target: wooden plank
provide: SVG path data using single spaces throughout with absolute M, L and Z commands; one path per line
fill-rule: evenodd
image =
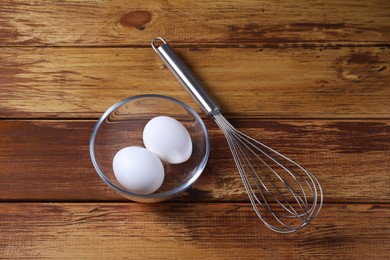
M 261 258 L 286 259 L 328 259 L 330 255 L 335 259 L 385 259 L 390 253 L 389 225 L 390 205 L 373 204 L 349 205 L 342 204 L 325 205 L 318 218 L 307 227 L 291 235 L 281 235 L 268 230 L 255 215 L 250 205 L 225 203 L 212 204 L 174 203 L 153 204 L 121 203 L 92 203 L 75 204 L 63 203 L 37 204 L 12 203 L 0 205 L 0 252 L 2 257 L 19 258 L 29 257 L 34 258 L 54 257 L 67 258 L 103 258 L 162 259 L 182 258 L 197 259 L 257 259 Z
M 147 1 L 137 0 L 129 2 L 125 0 L 105 1 L 92 0 L 84 1 L 73 0 L 50 2 L 42 0 L 35 1 L 17 0 L 2 0 L 0 6 L 0 46 L 28 45 L 63 46 L 75 45 L 79 46 L 88 45 L 100 46 L 147 45 L 153 37 L 163 36 L 173 42 L 192 44 L 226 44 L 265 43 L 269 44 L 282 43 L 326 43 L 330 42 L 365 43 L 378 43 L 389 42 L 389 14 L 390 2 L 374 0 L 366 1 L 351 0 L 343 1 L 333 0 L 307 1 L 300 3 L 292 0 L 279 2 L 249 0 L 243 1 L 198 1 L 189 3 L 185 1 Z
M 345 48 L 328 49 L 316 48 L 290 48 L 240 49 L 232 48 L 178 49 L 178 51 L 191 66 L 210 92 L 220 104 L 225 114 L 230 117 L 249 118 L 390 118 L 390 98 L 389 49 L 376 47 L 358 48 Z M 5 48 L 1 50 L 0 83 L 0 118 L 96 118 L 111 105 L 126 97 L 141 94 L 157 93 L 178 98 L 200 111 L 195 104 L 151 48 Z
M 232 124 L 251 136 L 261 141 L 295 160 L 313 172 L 323 185 L 325 202 L 381 202 L 390 203 L 390 194 L 389 186 L 390 180 L 390 141 L 390 122 L 385 120 L 350 121 L 334 120 L 312 120 L 302 121 L 280 120 L 233 120 Z M 0 192 L 0 200 L 5 201 L 15 200 L 34 201 L 100 201 L 125 200 L 107 187 L 94 171 L 89 156 L 89 139 L 95 121 L 39 121 L 0 121 L 0 174 L 2 181 Z M 213 122 L 206 121 L 211 141 L 211 154 L 205 171 L 194 186 L 176 200 L 187 201 L 248 201 L 248 200 L 226 142 L 221 132 Z

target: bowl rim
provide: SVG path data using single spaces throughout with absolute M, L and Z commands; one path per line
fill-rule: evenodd
M 156 94 L 145 94 L 143 95 L 138 95 L 126 98 L 116 103 L 107 109 L 99 119 L 93 129 L 90 139 L 89 147 L 92 163 L 97 173 L 104 182 L 116 191 L 123 195 L 133 198 L 138 198 L 142 200 L 155 200 L 155 202 L 166 200 L 175 196 L 187 190 L 199 177 L 202 173 L 207 163 L 210 152 L 210 142 L 207 129 L 202 119 L 196 111 L 180 100 L 167 96 Z M 205 154 L 199 164 L 195 173 L 188 181 L 173 189 L 159 193 L 143 194 L 134 193 L 127 190 L 116 185 L 108 179 L 98 165 L 94 152 L 96 136 L 101 125 L 112 112 L 119 107 L 127 103 L 144 98 L 149 98 L 164 99 L 180 105 L 193 115 L 196 120 L 200 123 L 205 140 Z

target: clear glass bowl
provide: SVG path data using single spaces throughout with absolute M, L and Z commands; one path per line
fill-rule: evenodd
M 200 116 L 191 108 L 182 102 L 170 97 L 158 95 L 142 95 L 128 98 L 117 103 L 107 110 L 98 121 L 93 130 L 90 141 L 90 154 L 92 162 L 98 174 L 106 184 L 123 196 L 131 200 L 139 202 L 158 202 L 170 199 L 181 193 L 187 189 L 198 179 L 205 167 L 209 156 L 210 148 L 210 144 L 207 130 Z M 142 137 L 143 129 L 147 122 L 157 116 L 169 116 L 176 119 L 185 126 L 191 137 L 193 149 L 190 159 L 183 163 L 179 164 L 168 164 L 163 162 L 165 173 L 164 181 L 161 187 L 154 193 L 145 195 L 133 193 L 125 189 L 116 179 L 114 174 L 112 165 L 114 156 L 118 151 L 127 146 L 137 146 L 144 147 Z

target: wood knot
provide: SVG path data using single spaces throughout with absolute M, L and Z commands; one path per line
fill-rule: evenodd
M 354 81 L 368 80 L 370 78 L 381 76 L 380 73 L 385 71 L 387 67 L 381 62 L 376 54 L 367 52 L 356 52 L 348 56 L 340 58 L 336 62 L 338 63 L 337 67 L 339 67 L 340 76 L 344 79 Z
M 357 53 L 352 53 L 347 59 L 347 63 L 350 64 L 374 64 L 378 62 L 378 58 L 377 56 L 367 52 L 365 53 L 359 52 Z
M 146 24 L 150 22 L 152 16 L 150 12 L 143 10 L 139 10 L 141 11 L 132 11 L 127 13 L 120 18 L 119 23 L 124 26 L 127 27 L 131 27 L 135 28 L 139 30 L 144 30 L 146 25 Z

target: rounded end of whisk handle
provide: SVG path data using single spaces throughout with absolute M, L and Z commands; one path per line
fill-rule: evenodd
M 214 115 L 220 113 L 220 108 L 216 101 L 213 99 L 202 85 L 201 83 L 182 59 L 170 46 L 164 39 L 160 37 L 155 37 L 151 43 L 152 47 L 173 74 L 198 105 L 204 113 L 208 118 L 213 118 Z

